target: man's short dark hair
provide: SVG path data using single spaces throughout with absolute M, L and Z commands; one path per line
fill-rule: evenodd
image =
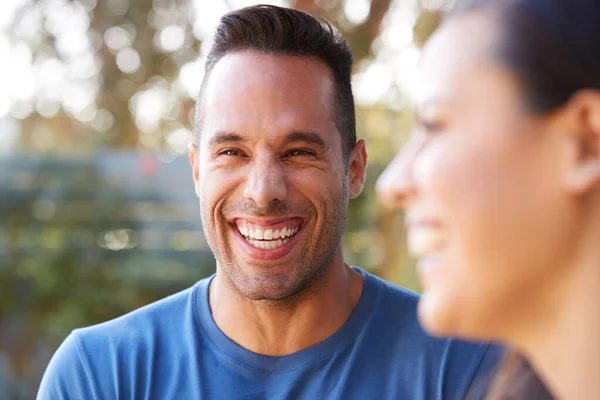
M 354 102 L 351 86 L 351 78 L 353 59 L 349 46 L 341 34 L 326 21 L 297 10 L 268 5 L 258 5 L 240 9 L 229 13 L 222 17 L 216 31 L 215 37 L 205 65 L 205 74 L 196 108 L 196 132 L 200 135 L 202 120 L 202 99 L 211 71 L 219 60 L 228 54 L 246 50 L 251 50 L 263 53 L 289 55 L 313 58 L 321 61 L 332 71 L 334 87 L 333 108 L 335 123 L 342 139 L 342 150 L 346 161 L 356 142 L 356 128 Z

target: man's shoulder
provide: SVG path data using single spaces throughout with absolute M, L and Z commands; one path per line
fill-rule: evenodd
M 92 340 L 116 340 L 125 341 L 132 340 L 137 341 L 142 336 L 150 335 L 154 333 L 158 330 L 168 329 L 173 329 L 175 325 L 180 325 L 193 312 L 193 308 L 191 304 L 195 286 L 189 288 L 144 306 L 114 319 L 101 323 L 83 328 L 79 328 L 74 331 L 78 337 L 87 341 Z
M 67 388 L 69 392 L 82 394 L 75 398 L 106 398 L 116 384 L 112 377 L 118 376 L 122 382 L 130 382 L 132 376 L 142 380 L 147 378 L 144 365 L 152 365 L 170 367 L 174 361 L 184 359 L 191 347 L 190 342 L 197 339 L 195 326 L 194 303 L 196 289 L 203 281 L 192 287 L 142 307 L 129 313 L 109 321 L 83 328 L 75 329 L 65 340 L 54 355 L 45 373 L 40 390 L 40 398 L 55 398 Z
M 412 318 L 416 320 L 416 310 L 420 295 L 413 291 L 397 285 L 365 271 L 361 269 L 366 283 L 371 286 L 376 288 L 375 292 L 378 298 L 378 310 L 384 314 L 391 313 L 397 317 L 404 316 L 410 319 Z
M 408 289 L 396 285 L 374 275 L 362 271 L 365 279 L 365 289 L 373 294 L 373 308 L 369 318 L 369 323 L 366 327 L 369 332 L 368 337 L 377 338 L 379 345 L 386 342 L 386 348 L 402 352 L 406 351 L 407 346 L 413 348 L 430 348 L 430 342 L 437 341 L 423 330 L 418 320 L 417 307 L 419 300 L 419 294 Z
M 126 393 L 134 393 L 135 387 L 130 385 L 142 382 L 149 385 L 152 378 L 148 371 L 158 372 L 163 375 L 175 370 L 180 361 L 184 360 L 193 347 L 193 341 L 197 339 L 193 306 L 196 289 L 201 282 L 197 285 L 145 306 L 115 319 L 95 325 L 74 330 L 64 341 L 54 355 L 46 370 L 38 396 L 42 399 L 61 398 L 63 393 L 70 393 L 65 398 L 110 398 L 117 389 L 116 385 Z M 152 369 L 145 368 L 152 364 Z
M 379 287 L 380 298 L 378 302 L 376 317 L 379 321 L 378 326 L 385 327 L 386 331 L 390 330 L 394 332 L 396 340 L 401 340 L 410 339 L 413 344 L 420 340 L 427 341 L 430 349 L 446 348 L 447 347 L 456 348 L 459 352 L 463 349 L 467 352 L 474 352 L 483 355 L 489 347 L 489 343 L 468 342 L 449 337 L 437 337 L 430 334 L 424 330 L 419 321 L 418 317 L 417 308 L 420 297 L 418 293 L 389 282 L 373 275 L 367 274 L 366 277 L 376 283 Z
M 447 337 L 434 337 L 423 329 L 418 319 L 417 306 L 420 298 L 419 294 L 386 281 L 372 275 L 365 275 L 366 279 L 376 283 L 378 287 L 379 297 L 377 308 L 370 325 L 370 337 L 377 338 L 375 346 L 370 348 L 371 355 L 377 349 L 382 348 L 379 359 L 389 358 L 392 365 L 403 373 L 399 380 L 408 380 L 406 384 L 414 384 L 413 379 L 417 379 L 412 373 L 408 373 L 402 365 L 421 366 L 421 371 L 437 379 L 441 385 L 440 389 L 447 393 L 464 393 L 475 381 L 475 386 L 483 391 L 489 382 L 488 378 L 502 356 L 502 349 L 492 344 L 465 341 Z M 481 398 L 477 394 L 474 398 Z
M 389 300 L 397 302 L 404 303 L 408 306 L 416 306 L 419 299 L 420 295 L 414 291 L 387 281 L 381 278 L 374 275 L 369 275 L 379 284 L 386 296 L 389 296 Z

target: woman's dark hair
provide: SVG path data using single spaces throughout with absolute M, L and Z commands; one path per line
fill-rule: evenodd
M 591 0 L 459 0 L 447 19 L 463 13 L 481 10 L 489 13 L 495 21 L 499 23 L 501 37 L 494 55 L 499 61 L 513 72 L 520 82 L 523 92 L 524 105 L 529 112 L 542 115 L 549 113 L 565 105 L 574 94 L 585 89 L 600 90 L 600 1 Z M 509 353 L 497 376 L 489 395 L 493 399 L 551 399 L 549 392 L 526 360 L 515 351 Z
M 297 10 L 268 5 L 256 5 L 230 12 L 222 17 L 216 31 L 215 37 L 205 65 L 205 74 L 197 105 L 196 130 L 198 136 L 202 122 L 202 96 L 211 73 L 218 61 L 228 54 L 246 50 L 250 50 L 262 53 L 288 55 L 313 58 L 325 64 L 332 72 L 334 87 L 332 103 L 335 123 L 342 138 L 342 148 L 346 159 L 356 143 L 356 128 L 354 102 L 351 84 L 353 57 L 346 41 L 341 34 L 326 21 Z
M 502 36 L 496 54 L 498 60 L 512 70 L 522 84 L 526 105 L 531 112 L 544 114 L 559 108 L 567 102 L 573 94 L 582 89 L 600 89 L 600 2 L 587 0 L 459 0 L 449 16 L 479 9 L 490 11 L 500 26 Z
M 549 390 L 530 365 L 528 361 L 517 352 L 513 350 L 507 350 L 503 363 L 500 367 L 495 377 L 487 391 L 486 400 L 552 400 L 553 398 Z

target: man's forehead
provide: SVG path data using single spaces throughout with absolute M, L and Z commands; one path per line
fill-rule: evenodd
M 224 93 L 224 84 L 229 91 L 233 90 L 242 91 L 258 87 L 262 89 L 277 84 L 282 90 L 286 87 L 294 88 L 297 93 L 303 90 L 312 90 L 311 96 L 317 94 L 328 95 L 332 93 L 333 85 L 333 74 L 324 63 L 314 58 L 291 55 L 262 53 L 255 51 L 247 50 L 228 54 L 216 63 L 208 79 L 206 94 L 210 97 Z
M 297 115 L 288 118 L 284 115 L 278 114 L 265 118 L 255 114 L 247 112 L 243 115 L 231 116 L 227 113 L 223 118 L 219 118 L 215 115 L 209 118 L 203 129 L 201 140 L 209 145 L 218 145 L 235 142 L 248 145 L 255 145 L 261 143 L 276 146 L 297 142 L 310 143 L 323 148 L 332 146 L 341 139 L 334 121 L 323 117 L 319 119 L 307 119 Z
M 331 105 L 333 100 L 332 84 L 328 68 L 317 61 L 302 57 L 244 52 L 228 55 L 218 62 L 211 74 L 203 100 L 203 136 L 210 136 L 213 132 L 223 131 L 245 133 L 266 131 L 279 132 L 307 131 L 320 132 L 328 132 L 335 124 Z

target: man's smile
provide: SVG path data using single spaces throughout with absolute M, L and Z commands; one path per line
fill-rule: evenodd
M 247 218 L 235 218 L 231 224 L 233 230 L 235 235 L 245 251 L 253 258 L 264 260 L 277 260 L 289 254 L 297 241 L 298 233 L 303 229 L 303 219 L 298 217 L 271 219 L 253 218 L 249 217 Z

